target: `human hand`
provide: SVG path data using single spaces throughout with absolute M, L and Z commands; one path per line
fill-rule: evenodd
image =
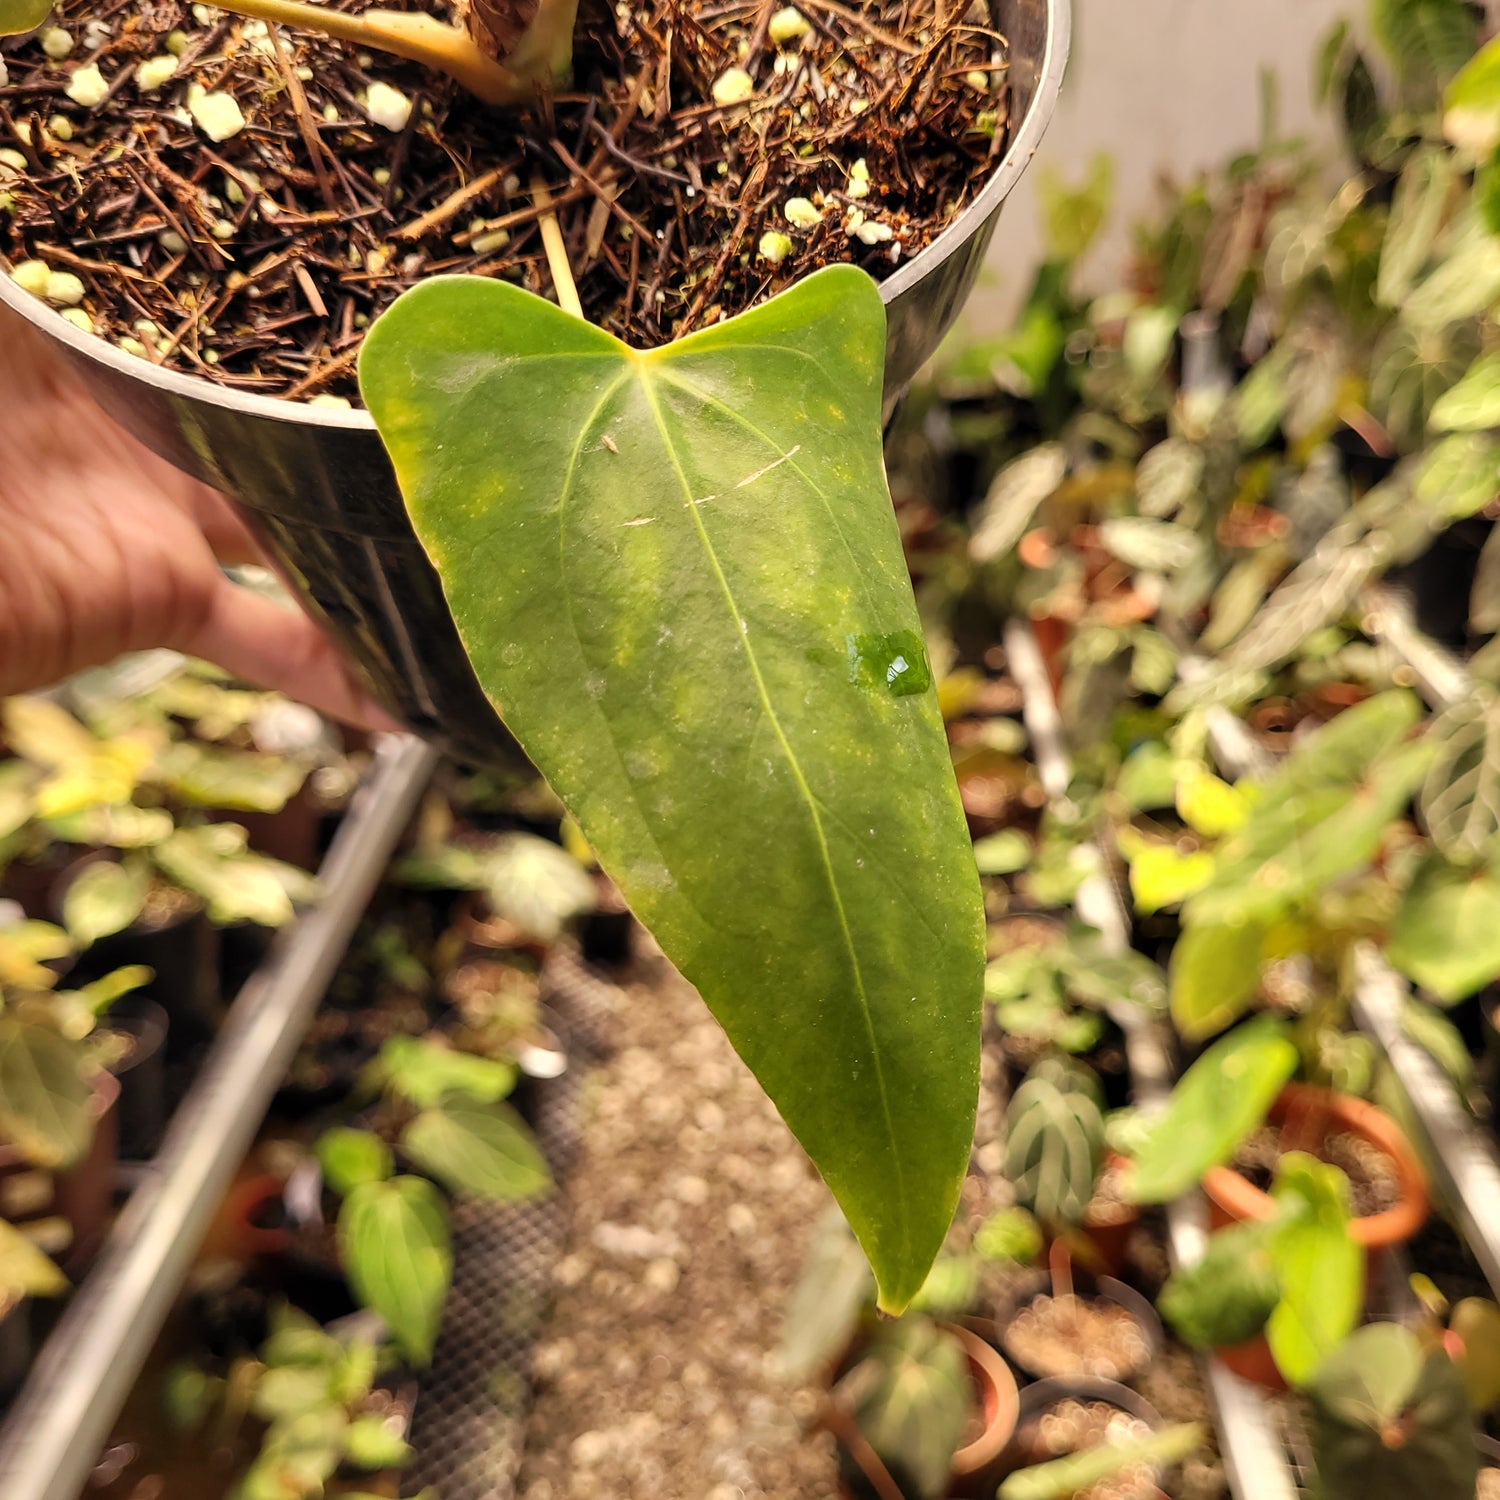
M 130 651 L 163 646 L 213 662 L 240 678 L 287 693 L 341 720 L 379 730 L 399 727 L 368 696 L 331 644 L 302 612 L 237 586 L 224 576 L 219 565 L 260 560 L 255 544 L 224 498 L 154 455 L 98 409 L 79 374 L 24 319 L 0 308 L 0 424 L 5 432 L 0 475 L 0 696 L 41 687 Z

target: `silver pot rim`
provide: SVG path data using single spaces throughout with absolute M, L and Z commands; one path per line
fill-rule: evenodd
M 234 390 L 207 379 L 158 366 L 122 350 L 102 337 L 76 328 L 39 299 L 19 287 L 8 275 L 0 275 L 0 301 L 46 335 L 80 356 L 172 396 L 216 406 L 238 415 L 357 433 L 374 431 L 374 421 L 364 409 L 323 408 L 301 401 Z M 1032 100 L 993 174 L 980 193 L 928 247 L 878 285 L 885 306 L 933 274 L 983 228 L 1031 162 L 1054 112 L 1068 58 L 1071 36 L 1071 0 L 1045 0 L 1047 15 L 1046 42 L 1037 64 L 1037 84 Z

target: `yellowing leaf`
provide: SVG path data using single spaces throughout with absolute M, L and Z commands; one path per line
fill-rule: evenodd
M 1193 761 L 1178 762 L 1177 772 L 1176 809 L 1183 821 L 1204 837 L 1215 838 L 1237 831 L 1245 822 L 1248 815 L 1248 802 L 1243 793 Z
M 1214 860 L 1210 853 L 1201 850 L 1184 853 L 1169 844 L 1149 844 L 1130 855 L 1129 876 L 1131 889 L 1137 911 L 1144 915 L 1180 902 L 1206 886 L 1213 876 Z
M 884 1307 L 898 1312 L 920 1288 L 950 1223 L 969 1156 L 977 1091 L 983 931 L 979 884 L 881 458 L 884 313 L 874 283 L 852 266 L 819 272 L 744 315 L 644 354 L 505 281 L 443 276 L 423 281 L 381 317 L 362 346 L 361 385 L 480 682 L 637 914 L 700 992 L 831 1186 L 877 1272 Z

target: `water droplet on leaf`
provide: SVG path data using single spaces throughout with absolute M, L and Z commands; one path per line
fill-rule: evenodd
M 908 630 L 882 634 L 852 634 L 846 639 L 850 680 L 873 689 L 883 689 L 895 698 L 925 692 L 931 685 L 931 672 L 923 641 L 916 632 Z

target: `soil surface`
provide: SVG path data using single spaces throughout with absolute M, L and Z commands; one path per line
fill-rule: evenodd
M 1037 1461 L 1069 1454 L 1107 1442 L 1123 1447 L 1149 1437 L 1152 1430 L 1147 1423 L 1106 1403 L 1069 1398 L 1045 1410 L 1037 1424 Z M 1156 1492 L 1153 1471 L 1149 1465 L 1136 1465 L 1077 1493 L 1073 1500 L 1150 1500 Z
M 1399 1187 L 1390 1159 L 1370 1142 L 1353 1133 L 1341 1132 L 1325 1138 L 1315 1151 L 1318 1158 L 1340 1168 L 1349 1179 L 1353 1214 L 1357 1217 L 1379 1213 L 1394 1207 L 1399 1200 Z M 1280 1127 L 1265 1125 L 1253 1132 L 1235 1153 L 1232 1166 L 1264 1191 L 1269 1191 L 1281 1151 L 1286 1148 Z
M 830 1198 L 788 1131 L 693 990 L 659 960 L 650 982 L 634 986 L 619 1014 L 618 1054 L 589 1087 L 582 1150 L 567 1187 L 575 1215 L 568 1252 L 556 1267 L 557 1304 L 532 1361 L 537 1391 L 517 1493 L 527 1500 L 755 1500 L 831 1500 L 836 1493 L 832 1440 L 801 1435 L 818 1402 L 814 1391 L 788 1388 L 773 1368 L 784 1304 L 799 1276 L 812 1230 Z
M 13 39 L 0 46 L 0 136 L 10 156 L 0 158 L 0 251 L 13 262 L 33 258 L 82 281 L 69 315 L 141 357 L 236 388 L 279 396 L 357 395 L 353 364 L 366 324 L 407 287 L 437 272 L 494 275 L 552 295 L 533 182 L 549 188 L 587 318 L 641 346 L 652 346 L 746 308 L 822 265 L 852 260 L 880 279 L 931 242 L 970 200 L 998 160 L 1006 139 L 1005 41 L 977 2 L 806 0 L 796 36 L 771 39 L 772 0 L 654 0 L 584 9 L 575 56 L 575 88 L 520 114 L 492 109 L 413 63 L 173 0 L 63 0 L 52 21 L 72 44 Z M 229 96 L 246 123 L 212 141 L 191 111 L 196 91 Z M 748 73 L 752 92 L 741 103 L 716 104 L 715 87 L 732 67 Z M 76 75 L 93 67 L 107 95 L 80 104 Z M 166 81 L 138 76 L 140 64 L 178 56 Z M 759 247 L 768 231 L 788 237 L 769 257 Z M 426 1 L 446 21 L 446 0 Z
M 1003 1333 L 1003 1349 L 1019 1366 L 1040 1376 L 1084 1375 L 1126 1381 L 1146 1364 L 1150 1353 L 1149 1343 L 1136 1320 L 1126 1309 L 1109 1301 L 1079 1295 L 1057 1296 L 1042 1294 L 1021 1309 Z

